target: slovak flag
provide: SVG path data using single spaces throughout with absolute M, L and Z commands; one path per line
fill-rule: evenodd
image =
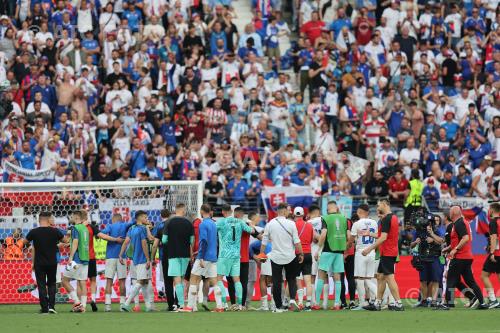
M 293 208 L 299 206 L 304 208 L 304 212 L 307 213 L 307 210 L 313 202 L 314 192 L 311 186 L 302 186 L 272 187 L 264 186 L 261 195 L 269 219 L 276 217 L 276 210 L 280 203 L 286 203 Z
M 486 208 L 479 206 L 475 206 L 469 209 L 465 209 L 462 211 L 464 218 L 470 222 L 475 222 L 475 230 L 477 234 L 489 234 L 489 222 L 488 213 Z

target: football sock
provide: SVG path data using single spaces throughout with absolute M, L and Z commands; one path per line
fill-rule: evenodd
M 179 306 L 183 307 L 184 305 L 184 287 L 183 283 L 179 283 L 173 288 L 175 288 L 175 292 L 178 300 Z
M 324 281 L 322 279 L 318 279 L 316 282 L 316 290 L 315 294 L 316 298 L 316 304 L 318 304 L 321 298 L 321 295 L 323 291 Z
M 106 305 L 110 305 L 111 303 L 111 294 L 105 294 L 105 303 Z M 119 302 L 122 304 L 123 304 L 123 302 Z
M 80 303 L 80 299 L 79 299 L 75 290 L 74 290 L 69 293 L 70 297 L 74 302 L 75 303 Z
M 219 286 L 217 284 L 214 288 L 214 292 L 216 304 L 216 306 L 218 309 L 222 308 L 221 291 Z
M 329 297 L 329 283 L 328 285 L 327 283 L 323 285 L 323 306 L 326 307 L 328 303 Z
M 303 288 L 299 288 L 297 291 L 298 304 L 303 304 L 303 300 L 304 290 Z
M 365 284 L 367 287 L 368 292 L 369 290 L 369 298 L 371 301 L 375 300 L 377 293 L 377 284 L 376 279 L 372 278 L 373 279 L 369 279 L 365 280 Z
M 496 300 L 495 292 L 493 288 L 487 288 L 488 297 L 490 301 L 491 302 L 497 301 Z
M 225 304 L 227 303 L 226 292 L 225 285 L 224 287 L 223 281 L 218 281 L 218 283 L 217 284 L 220 290 L 221 298 L 222 303 Z
M 132 300 L 136 298 L 138 295 L 141 288 L 141 285 L 138 283 L 136 283 L 133 287 L 131 292 L 125 303 L 126 306 L 128 306 L 131 304 Z
M 189 286 L 188 297 L 188 307 L 194 308 L 196 300 L 197 296 L 197 286 L 195 285 L 191 285 Z
M 335 286 L 335 306 L 340 305 L 341 291 L 342 282 L 340 281 L 336 281 L 334 282 Z
M 240 283 L 239 281 L 234 284 L 235 289 L 236 299 L 238 305 L 242 305 L 242 302 L 243 290 L 241 282 Z
M 262 307 L 267 308 L 268 308 L 268 299 L 267 295 L 262 297 L 261 296 Z
M 85 295 L 86 296 L 81 296 L 81 304 L 84 309 L 85 309 L 87 302 L 87 296 Z
M 124 304 L 126 300 L 126 296 L 120 296 L 120 304 Z M 110 297 L 110 303 L 108 304 L 111 304 L 111 294 Z
M 364 280 L 358 279 L 356 281 L 356 289 L 357 289 L 359 305 L 363 305 L 365 302 L 365 296 L 366 292 Z

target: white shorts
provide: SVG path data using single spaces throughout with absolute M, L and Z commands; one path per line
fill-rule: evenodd
M 115 259 L 106 259 L 105 264 L 105 277 L 108 279 L 114 279 L 116 273 L 118 279 L 125 279 L 127 275 L 127 272 L 126 265 L 120 263 L 119 259 L 113 258 Z
M 76 269 L 67 271 L 64 267 L 63 271 L 64 270 L 63 276 L 72 280 L 82 281 L 86 281 L 88 277 L 88 265 L 78 264 Z
M 254 260 L 250 260 L 249 263 L 249 274 L 248 281 L 251 282 L 255 282 L 257 279 L 257 265 L 255 261 Z
M 271 262 L 268 258 L 264 263 L 261 264 L 261 275 L 270 276 L 272 276 L 272 271 Z
M 151 267 L 150 265 L 149 269 L 147 268 L 146 268 L 146 263 L 142 264 L 135 265 L 136 271 L 136 275 L 137 275 L 136 279 L 139 280 L 147 280 L 151 279 L 152 274 Z
M 136 267 L 131 261 L 130 264 L 129 269 L 130 277 L 131 279 L 136 280 L 137 278 L 137 272 Z
M 196 259 L 194 263 L 192 268 L 191 273 L 197 276 L 202 276 L 206 278 L 216 278 L 217 276 L 217 263 L 213 262 L 205 261 L 204 264 L 206 266 L 202 268 L 200 265 L 200 260 Z
M 315 259 L 315 255 L 319 248 L 316 243 L 312 243 L 314 244 L 311 244 L 311 252 L 312 260 L 311 275 L 316 276 L 318 272 L 318 263 Z
M 354 277 L 373 278 L 375 275 L 376 270 L 375 263 L 375 257 L 374 255 L 370 256 L 364 256 L 360 253 L 356 253 L 355 255 L 354 268 Z

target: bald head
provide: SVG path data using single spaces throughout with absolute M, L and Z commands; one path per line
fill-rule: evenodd
M 462 215 L 461 208 L 458 206 L 452 206 L 450 209 L 450 219 L 454 222 L 459 219 Z

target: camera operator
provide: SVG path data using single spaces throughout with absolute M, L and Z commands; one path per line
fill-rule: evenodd
M 411 245 L 412 248 L 418 246 L 418 260 L 420 263 L 418 268 L 419 272 L 421 294 L 422 298 L 421 302 L 416 306 L 420 307 L 436 307 L 439 285 L 442 275 L 443 269 L 440 261 L 441 251 L 441 246 L 444 242 L 444 234 L 439 230 L 440 218 L 424 211 L 422 216 L 416 221 L 415 225 L 414 240 Z

